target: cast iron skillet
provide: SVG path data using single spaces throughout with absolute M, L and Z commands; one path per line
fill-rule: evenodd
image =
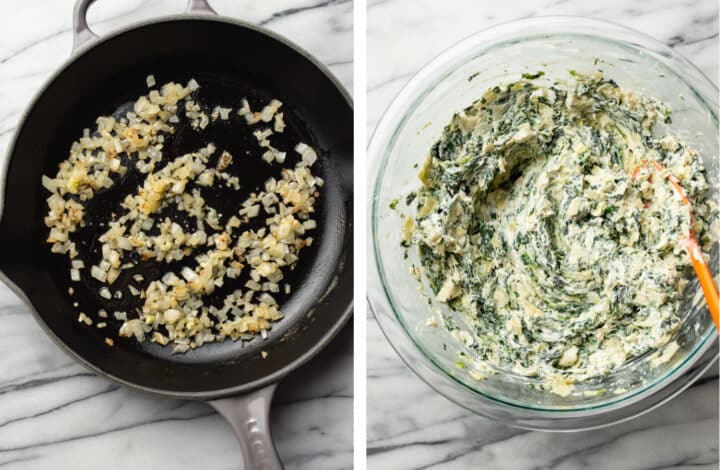
M 18 128 L 0 179 L 0 277 L 30 306 L 42 328 L 65 351 L 99 375 L 130 388 L 176 398 L 206 400 L 230 421 L 240 439 L 247 469 L 282 469 L 268 430 L 269 405 L 276 383 L 323 348 L 348 320 L 352 311 L 352 239 L 353 117 L 351 100 L 327 69 L 296 46 L 270 32 L 239 21 L 218 17 L 205 0 L 190 0 L 185 15 L 146 22 L 100 39 L 89 30 L 85 17 L 92 0 L 78 0 L 74 14 L 74 56 L 49 81 L 34 100 Z M 316 149 L 320 158 L 313 168 L 326 182 L 316 206 L 318 226 L 313 247 L 301 255 L 301 263 L 288 279 L 294 291 L 280 300 L 285 317 L 273 327 L 267 339 L 211 344 L 183 355 L 171 355 L 168 349 L 116 337 L 117 323 L 103 330 L 77 323 L 78 308 L 94 313 L 102 304 L 92 280 L 74 285 L 75 295 L 68 295 L 68 259 L 50 253 L 43 218 L 47 211 L 45 200 L 49 195 L 40 185 L 41 174 L 55 175 L 58 163 L 67 158 L 69 146 L 100 115 L 126 112 L 128 103 L 146 92 L 145 77 L 153 73 L 159 84 L 172 80 L 184 83 L 193 76 L 201 83 L 200 96 L 204 101 L 238 105 L 241 97 L 249 97 L 254 109 L 271 98 L 281 99 L 288 127 L 283 144 L 304 140 Z M 226 124 L 213 126 L 201 136 L 185 126 L 165 145 L 165 156 L 195 149 L 209 140 L 239 154 L 252 136 L 240 129 L 242 125 Z M 263 183 L 270 171 L 257 157 L 236 158 L 232 169 L 246 192 Z M 215 195 L 214 202 L 228 213 L 244 198 L 243 193 L 225 191 Z M 113 209 L 118 200 L 97 196 L 87 213 L 91 233 L 93 216 Z M 160 275 L 160 267 L 150 267 L 146 274 L 147 282 Z M 104 336 L 113 336 L 115 347 L 105 345 Z M 126 180 L 129 188 L 138 181 Z M 88 244 L 86 250 L 98 250 Z

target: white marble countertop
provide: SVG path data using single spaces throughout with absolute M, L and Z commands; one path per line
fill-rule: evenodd
M 96 377 L 65 355 L 45 336 L 25 306 L 5 286 L 0 284 L 0 317 L 3 321 L 0 344 L 0 467 L 14 470 L 55 468 L 72 469 L 173 469 L 198 468 L 213 470 L 242 468 L 240 449 L 229 425 L 204 403 L 167 400 L 125 390 Z M 352 331 L 350 325 L 320 356 L 282 382 L 275 397 L 271 423 L 280 456 L 288 469 L 344 469 L 352 467 L 353 426 Z M 3 0 L 0 5 L 0 155 L 4 155 L 21 112 L 48 76 L 69 56 L 71 47 L 71 16 L 74 0 Z M 269 0 L 261 2 L 225 0 L 209 0 L 219 13 L 261 24 L 290 38 L 325 62 L 348 89 L 352 90 L 352 1 Z M 99 0 L 90 13 L 90 26 L 100 34 L 142 19 L 183 12 L 186 0 Z
M 368 468 L 376 470 L 491 468 L 515 470 L 536 469 L 718 469 L 718 372 L 716 367 L 701 381 L 665 406 L 630 422 L 596 431 L 568 434 L 531 432 L 507 427 L 474 415 L 437 394 L 411 372 L 392 349 L 372 316 L 368 313 L 368 367 L 367 424 Z M 368 136 L 372 133 L 382 113 L 407 80 L 432 58 L 462 38 L 496 23 L 538 14 L 563 14 L 589 16 L 614 21 L 648 33 L 690 58 L 714 81 L 718 82 L 718 4 L 716 0 L 683 1 L 667 0 L 611 0 L 603 2 L 572 2 L 565 0 L 508 0 L 497 2 L 414 0 L 368 0 Z

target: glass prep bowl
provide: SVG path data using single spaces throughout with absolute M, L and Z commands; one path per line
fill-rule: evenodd
M 523 428 L 564 431 L 594 428 L 630 419 L 654 408 L 680 393 L 713 364 L 718 355 L 718 336 L 703 301 L 697 302 L 698 282 L 691 283 L 682 313 L 683 326 L 674 339 L 681 347 L 666 364 L 651 366 L 650 354 L 632 361 L 605 377 L 578 385 L 575 394 L 564 398 L 537 387 L 533 380 L 506 370 L 478 381 L 471 377 L 469 370 L 458 367 L 458 351 L 473 355 L 441 327 L 426 326 L 434 308 L 453 316 L 461 326 L 465 321 L 438 301 L 428 305 L 428 285 L 420 285 L 409 273 L 410 265 L 420 263 L 415 249 L 405 250 L 400 246 L 401 212 L 412 215 L 414 208 L 403 203 L 403 195 L 418 187 L 417 169 L 455 112 L 469 105 L 489 87 L 519 79 L 523 73 L 545 72 L 541 80 L 567 79 L 570 68 L 582 73 L 600 70 L 624 87 L 662 100 L 673 108 L 671 130 L 696 147 L 703 156 L 710 184 L 718 185 L 718 89 L 691 62 L 644 34 L 609 22 L 572 17 L 539 17 L 502 24 L 469 37 L 449 49 L 431 62 L 406 85 L 387 110 L 374 133 L 369 147 L 371 203 L 369 217 L 372 233 L 367 246 L 374 259 L 368 265 L 368 301 L 385 335 L 406 364 L 429 385 L 449 399 L 481 415 Z M 710 264 L 714 268 L 718 266 L 717 243 Z M 401 201 L 393 211 L 389 204 L 400 196 Z M 717 195 L 715 186 L 710 197 Z

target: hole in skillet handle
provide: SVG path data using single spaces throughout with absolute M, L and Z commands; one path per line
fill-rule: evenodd
M 89 9 L 97 0 L 77 0 L 73 10 L 73 44 L 71 54 L 75 54 L 88 43 L 100 37 L 90 29 L 87 21 L 87 17 Z M 188 0 L 185 10 L 185 14 L 203 14 L 217 16 L 218 14 L 206 0 Z

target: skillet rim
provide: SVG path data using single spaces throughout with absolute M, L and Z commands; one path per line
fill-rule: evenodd
M 224 23 L 236 27 L 252 30 L 275 41 L 301 55 L 326 77 L 344 99 L 351 112 L 354 112 L 353 101 L 348 91 L 331 72 L 328 67 L 304 49 L 288 39 L 266 28 L 241 20 L 220 15 L 192 14 L 185 13 L 158 17 L 134 23 L 84 43 L 67 58 L 60 67 L 53 72 L 34 95 L 22 113 L 6 151 L 4 160 L 0 166 L 0 228 L 2 227 L 9 165 L 14 153 L 18 138 L 27 123 L 28 116 L 41 100 L 47 89 L 81 57 L 90 51 L 124 34 L 143 27 L 166 23 L 189 21 L 202 21 Z M 29 309 L 35 320 L 47 336 L 69 356 L 101 378 L 138 391 L 168 398 L 194 400 L 211 400 L 244 394 L 280 381 L 290 373 L 308 362 L 330 343 L 346 324 L 353 313 L 354 296 L 351 294 L 349 301 L 337 319 L 314 345 L 285 366 L 270 373 L 257 380 L 243 384 L 209 391 L 170 391 L 166 389 L 141 385 L 106 372 L 78 353 L 58 337 L 35 308 L 25 292 L 16 285 L 4 272 L 0 270 L 0 281 L 7 285 Z M 341 258 L 337 265 L 342 267 L 341 275 L 335 275 L 328 289 L 319 299 L 323 299 L 339 288 L 343 277 L 353 276 L 354 261 L 353 257 L 352 204 L 350 204 L 349 230 L 345 236 L 350 238 L 350 246 L 344 244 Z M 316 310 L 316 305 L 307 312 Z

